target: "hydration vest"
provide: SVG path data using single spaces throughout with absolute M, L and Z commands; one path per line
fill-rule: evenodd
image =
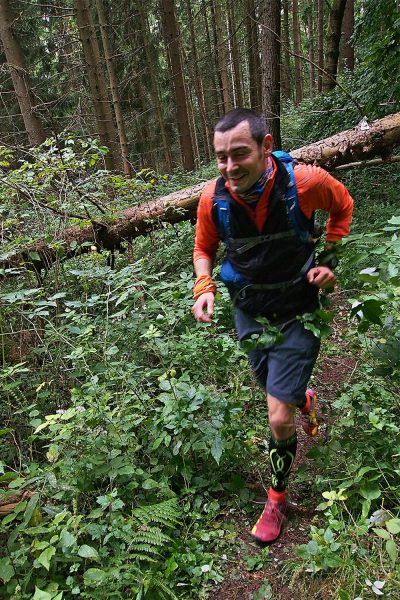
M 226 246 L 227 256 L 221 265 L 220 278 L 227 286 L 235 306 L 253 315 L 262 315 L 273 321 L 289 318 L 318 308 L 318 290 L 306 281 L 305 275 L 315 263 L 314 247 L 317 240 L 314 233 L 314 216 L 309 219 L 300 211 L 292 158 L 288 153 L 280 151 L 272 154 L 277 166 L 275 182 L 269 198 L 268 216 L 261 232 L 257 231 L 256 227 L 249 217 L 244 207 L 234 201 L 225 186 L 225 180 L 221 177 L 217 180 L 214 194 L 212 213 L 220 238 Z

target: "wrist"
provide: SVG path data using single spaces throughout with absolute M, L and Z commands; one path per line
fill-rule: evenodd
M 214 281 L 211 276 L 212 275 L 201 275 L 196 278 L 193 289 L 193 297 L 196 301 L 203 293 L 213 293 L 215 296 L 216 290 L 216 285 Z
M 337 240 L 333 241 L 328 241 L 326 242 L 323 250 L 319 253 L 318 258 L 318 266 L 323 266 L 328 268 L 332 271 L 336 268 L 339 262 L 341 251 L 341 240 Z

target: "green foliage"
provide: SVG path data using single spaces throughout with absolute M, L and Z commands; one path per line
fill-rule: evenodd
M 398 9 L 395 0 L 387 0 L 383 5 L 372 0 L 367 0 L 363 5 L 363 9 L 357 13 L 353 42 L 356 49 L 357 60 L 354 72 L 345 72 L 339 75 L 338 82 L 342 87 L 337 86 L 331 91 L 312 98 L 305 98 L 299 106 L 289 105 L 282 116 L 282 128 L 283 148 L 291 149 L 319 140 L 344 130 L 353 128 L 362 118 L 357 104 L 361 107 L 369 122 L 400 110 L 399 100 L 400 96 L 400 80 L 398 76 L 398 66 L 400 59 L 400 23 Z
M 191 226 L 185 223 L 178 227 L 169 227 L 135 244 L 136 264 L 128 265 L 121 254 L 114 269 L 106 265 L 106 257 L 93 252 L 49 273 L 43 286 L 21 279 L 10 280 L 0 292 L 1 371 L 2 421 L 0 459 L 0 498 L 5 499 L 30 488 L 36 491 L 30 500 L 24 500 L 0 523 L 0 534 L 8 542 L 0 555 L 0 595 L 12 598 L 120 598 L 150 599 L 203 597 L 209 587 L 221 580 L 222 559 L 219 551 L 235 537 L 230 530 L 214 526 L 224 508 L 215 499 L 227 485 L 238 502 L 247 502 L 243 481 L 231 467 L 248 455 L 251 462 L 254 449 L 243 443 L 243 406 L 249 395 L 247 361 L 229 333 L 232 326 L 227 293 L 221 293 L 214 323 L 206 328 L 195 324 L 190 313 L 192 276 L 187 270 L 193 241 Z M 53 165 L 50 151 L 41 149 L 32 176 L 32 191 L 37 199 L 46 193 L 40 182 L 48 177 L 46 185 L 53 185 L 60 163 L 56 149 Z M 6 174 L 21 185 L 26 170 Z M 72 152 L 65 160 L 74 171 L 78 157 Z M 155 252 L 161 243 L 166 252 Z
M 387 217 L 397 209 L 395 201 L 399 180 L 398 172 L 390 168 L 391 178 L 385 180 L 385 187 L 378 182 L 378 171 L 372 170 L 347 175 L 352 185 L 357 186 L 361 201 L 355 205 L 354 233 L 346 241 L 340 267 L 342 281 L 349 287 L 350 321 L 345 336 L 349 348 L 353 349 L 355 363 L 352 380 L 345 384 L 342 392 L 333 402 L 335 421 L 326 444 L 315 446 L 309 453 L 320 475 L 315 478 L 314 488 L 322 496 L 318 508 L 321 515 L 317 524 L 311 527 L 310 542 L 299 546 L 297 568 L 314 573 L 328 573 L 341 583 L 340 598 L 361 597 L 368 589 L 378 595 L 384 585 L 384 593 L 396 595 L 398 591 L 399 520 L 398 515 L 400 496 L 398 457 L 400 451 L 399 438 L 399 421 L 400 415 L 398 397 L 400 386 L 399 353 L 399 238 L 400 220 L 398 215 Z M 372 204 L 376 191 L 379 200 Z M 385 199 L 379 192 L 384 189 Z

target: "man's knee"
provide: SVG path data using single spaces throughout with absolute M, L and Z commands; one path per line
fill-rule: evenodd
M 273 434 L 276 439 L 285 439 L 294 433 L 295 426 L 294 423 L 294 417 L 295 407 L 292 405 L 284 402 L 268 394 L 267 396 L 269 423 Z

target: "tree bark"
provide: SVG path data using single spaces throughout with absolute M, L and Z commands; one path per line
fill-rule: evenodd
M 282 59 L 281 64 L 281 90 L 283 98 L 291 100 L 292 96 L 291 75 L 290 52 L 289 18 L 289 0 L 282 0 L 283 11 L 282 30 L 282 42 L 281 55 Z
M 214 9 L 215 20 L 216 46 L 216 50 L 218 61 L 218 68 L 220 76 L 222 88 L 222 93 L 224 112 L 226 113 L 232 109 L 232 105 L 230 95 L 229 77 L 228 72 L 229 57 L 227 33 L 223 18 L 225 11 L 221 15 L 221 9 L 226 9 L 226 2 L 221 8 L 220 4 L 221 0 L 213 0 L 212 5 Z
M 354 69 L 355 56 L 354 51 L 354 46 L 351 38 L 354 32 L 354 0 L 347 0 L 343 20 L 343 49 L 342 53 L 343 65 L 347 70 L 353 71 Z
M 179 134 L 182 163 L 185 170 L 190 171 L 194 170 L 194 157 L 191 137 L 190 132 L 188 106 L 186 95 L 181 56 L 179 34 L 175 14 L 175 5 L 174 0 L 160 0 L 160 4 L 163 24 L 163 32 L 169 60 L 170 69 L 174 92 L 176 107 L 178 134 Z
M 123 172 L 128 177 L 132 177 L 132 169 L 129 160 L 129 152 L 128 143 L 123 115 L 120 102 L 118 90 L 118 83 L 114 67 L 113 57 L 109 40 L 107 29 L 107 21 L 104 8 L 103 0 L 96 0 L 96 4 L 104 53 L 109 80 L 111 93 L 119 140 L 123 165 Z
M 232 68 L 234 87 L 234 103 L 235 107 L 243 107 L 244 103 L 243 98 L 243 89 L 241 67 L 241 63 L 239 54 L 238 37 L 235 30 L 235 22 L 234 15 L 236 0 L 229 0 L 228 11 L 228 21 L 229 43 Z
M 212 133 L 207 114 L 205 102 L 203 83 L 199 66 L 199 61 L 196 43 L 196 38 L 191 5 L 190 0 L 185 0 L 189 26 L 190 36 L 190 42 L 191 52 L 190 61 L 192 77 L 192 83 L 195 90 L 202 124 L 205 154 L 208 161 L 210 161 L 212 156 Z
M 274 148 L 281 148 L 280 121 L 280 51 L 281 47 L 280 40 L 280 27 L 281 23 L 280 4 L 280 0 L 267 0 L 263 3 L 262 20 L 263 27 L 262 32 L 262 107 L 268 123 L 269 129 L 273 137 Z
M 110 102 L 102 66 L 100 51 L 88 0 L 75 0 L 77 22 L 80 40 L 83 48 L 92 100 L 97 126 L 99 136 L 102 144 L 108 147 L 110 151 L 105 158 L 106 167 L 111 170 L 122 170 L 122 162 L 119 145 L 117 141 L 117 133 L 114 125 Z
M 310 3 L 309 10 L 307 18 L 308 24 L 308 29 L 309 47 L 308 51 L 310 63 L 309 64 L 309 93 L 310 97 L 314 97 L 315 87 L 315 69 L 314 65 L 315 61 L 314 44 L 314 28 L 313 9 L 313 5 L 314 4 Z
M 113 223 L 94 224 L 83 229 L 72 227 L 62 231 L 54 237 L 54 241 L 58 241 L 64 249 L 64 254 L 60 257 L 59 250 L 55 250 L 42 241 L 35 243 L 0 262 L 0 269 L 18 268 L 37 269 L 49 268 L 58 260 L 64 260 L 78 254 L 91 251 L 89 246 L 76 249 L 76 244 L 71 248 L 71 242 L 77 242 L 78 246 L 86 242 L 95 244 L 100 248 L 113 249 L 119 247 L 121 243 L 162 227 L 162 223 L 175 223 L 195 217 L 198 201 L 205 186 L 211 182 L 207 181 L 191 187 L 122 211 L 120 217 Z M 357 161 L 365 160 L 377 155 L 388 159 L 393 148 L 400 145 L 400 112 L 371 123 L 368 129 L 363 129 L 358 126 L 307 146 L 292 151 L 291 155 L 300 162 L 312 164 L 316 163 L 328 170 Z
M 317 88 L 319 93 L 322 92 L 323 86 L 323 80 L 324 58 L 324 0 L 317 0 L 317 25 L 318 31 L 317 42 L 318 64 L 318 84 Z
M 294 56 L 295 70 L 295 101 L 297 105 L 302 101 L 303 97 L 303 86 L 302 75 L 301 60 L 300 56 L 302 53 L 301 49 L 300 32 L 299 10 L 298 5 L 298 0 L 293 0 L 293 35 L 295 58 Z
M 218 63 L 215 50 L 216 46 L 216 40 L 211 38 L 210 28 L 209 24 L 208 7 L 210 6 L 211 13 L 213 10 L 213 4 L 209 5 L 205 0 L 201 0 L 202 6 L 202 14 L 204 22 L 204 29 L 206 36 L 207 73 L 208 87 L 205 88 L 205 94 L 208 99 L 207 105 L 212 116 L 211 122 L 215 122 L 220 115 L 224 112 L 222 99 L 220 93 L 221 86 L 218 71 Z M 212 27 L 213 35 L 215 32 L 215 27 Z
M 150 80 L 151 94 L 155 110 L 164 156 L 166 171 L 170 173 L 173 169 L 173 163 L 171 151 L 166 132 L 160 95 L 159 85 L 156 75 L 156 66 L 150 50 L 150 33 L 148 20 L 148 16 L 144 12 L 142 2 L 137 3 L 139 13 L 141 26 L 140 27 L 141 39 L 143 46 Z
M 40 119 L 34 112 L 34 100 L 29 77 L 21 47 L 13 31 L 13 17 L 8 0 L 0 0 L 0 37 L 4 50 L 18 102 L 28 137 L 30 145 L 34 146 L 40 144 L 45 140 L 46 136 Z
M 362 160 L 366 160 L 376 155 L 380 155 L 384 158 L 389 157 L 394 147 L 400 145 L 400 113 L 396 113 L 370 123 L 367 129 L 359 126 L 306 146 L 302 147 L 291 152 L 292 157 L 302 162 L 312 164 L 316 162 L 328 170 L 336 168 L 340 165 Z
M 261 68 L 259 48 L 259 40 L 257 23 L 254 0 L 246 0 L 246 25 L 247 41 L 246 45 L 249 76 L 249 86 L 250 108 L 257 111 L 261 111 L 261 100 L 262 96 L 261 85 Z
M 327 41 L 326 62 L 325 71 L 331 75 L 331 77 L 323 76 L 323 90 L 328 91 L 334 88 L 337 75 L 339 52 L 339 45 L 340 41 L 342 24 L 346 0 L 333 0 L 332 6 L 329 18 L 329 23 Z

